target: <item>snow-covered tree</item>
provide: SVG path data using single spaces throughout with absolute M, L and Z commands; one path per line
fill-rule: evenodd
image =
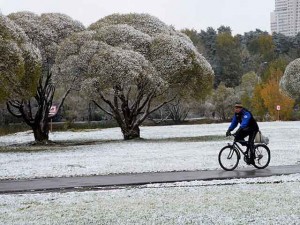
M 83 25 L 79 22 L 66 15 L 58 13 L 45 13 L 40 15 L 30 12 L 18 12 L 9 14 L 8 17 L 21 27 L 30 39 L 31 39 L 32 43 L 40 49 L 43 58 L 43 62 L 48 65 L 44 66 L 47 68 L 49 63 L 52 65 L 54 62 L 59 43 L 64 39 L 69 36 L 75 32 L 81 31 L 85 29 Z
M 24 98 L 9 98 L 7 102 L 8 110 L 15 116 L 23 118 L 26 123 L 33 129 L 34 137 L 37 142 L 47 142 L 49 138 L 49 127 L 48 123 L 50 118 L 49 113 L 52 103 L 55 91 L 55 87 L 52 81 L 52 76 L 51 67 L 55 62 L 55 58 L 59 43 L 65 38 L 73 33 L 84 29 L 83 25 L 67 16 L 62 14 L 52 13 L 43 14 L 39 16 L 33 13 L 27 12 L 11 13 L 6 20 L 10 19 L 22 29 L 17 30 L 17 35 L 23 34 L 27 39 L 31 46 L 36 46 L 41 54 L 41 69 L 38 73 L 34 73 L 36 80 L 31 80 L 26 77 L 26 82 L 32 85 L 33 94 Z M 64 100 L 71 90 L 72 86 L 68 86 L 65 90 L 65 92 L 60 101 L 58 108 L 63 104 Z M 18 51 L 13 50 L 14 54 Z
M 2 102 L 8 99 L 17 98 L 22 98 L 30 96 L 34 93 L 34 89 L 37 82 L 40 71 L 40 62 L 41 58 L 39 50 L 30 43 L 28 38 L 21 28 L 8 18 L 0 14 L 0 84 L 1 82 L 0 91 L 0 99 Z
M 62 43 L 58 54 L 56 72 L 67 81 L 82 80 L 82 88 L 94 102 L 97 106 L 110 115 L 118 122 L 125 139 L 131 139 L 140 137 L 139 127 L 149 114 L 163 106 L 177 95 L 199 96 L 206 93 L 212 86 L 213 72 L 210 65 L 196 49 L 188 37 L 168 26 L 156 18 L 147 14 L 113 14 L 102 19 L 91 25 L 88 30 L 74 35 Z
M 282 90 L 292 98 L 296 99 L 300 97 L 300 58 L 296 59 L 290 63 L 288 65 L 285 70 L 284 74 L 281 79 L 280 82 L 280 86 Z

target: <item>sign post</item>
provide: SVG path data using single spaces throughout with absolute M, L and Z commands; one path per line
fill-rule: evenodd
M 49 111 L 49 116 L 52 116 L 56 114 L 57 112 L 57 106 L 53 105 L 52 105 Z M 51 117 L 50 126 L 50 132 L 52 132 L 52 119 Z
M 280 120 L 280 116 L 279 113 L 281 109 L 280 105 L 278 105 L 276 106 L 277 114 L 278 122 Z

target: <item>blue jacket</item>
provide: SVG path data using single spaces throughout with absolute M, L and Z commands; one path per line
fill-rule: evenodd
M 251 113 L 247 109 L 243 108 L 239 113 L 235 113 L 235 114 L 229 127 L 228 130 L 231 131 L 235 129 L 237 126 L 239 122 L 240 124 L 240 128 L 243 129 L 247 128 L 251 128 L 255 130 L 257 130 L 259 129 L 256 121 Z

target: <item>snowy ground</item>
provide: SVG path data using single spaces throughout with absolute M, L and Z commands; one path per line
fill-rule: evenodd
M 203 181 L 185 182 L 174 184 L 149 185 L 133 188 L 79 192 L 32 194 L 4 195 L 0 196 L 0 220 L 2 225 L 26 225 L 35 224 L 39 225 L 70 224 L 113 224 L 137 224 L 149 225 L 200 224 L 246 224 L 277 224 L 299 224 L 300 218 L 300 206 L 299 202 L 300 194 L 300 174 L 278 177 L 221 181 Z
M 85 131 L 87 132 L 55 132 L 50 135 L 50 139 L 54 141 L 63 141 L 72 140 L 81 141 L 96 140 L 101 142 L 93 145 L 84 145 L 64 147 L 53 147 L 49 146 L 49 149 L 44 151 L 17 152 L 0 152 L 0 179 L 9 179 L 46 177 L 57 176 L 75 176 L 101 174 L 164 171 L 198 170 L 209 169 L 220 169 L 217 158 L 219 150 L 233 138 L 224 139 L 224 133 L 226 132 L 228 124 L 212 124 L 208 125 L 149 127 L 141 127 L 141 136 L 146 140 L 130 141 L 123 141 L 121 132 L 119 128 Z M 263 133 L 270 138 L 270 146 L 272 157 L 270 165 L 292 165 L 300 163 L 300 122 L 274 122 L 272 123 L 260 123 L 260 127 Z M 15 143 L 21 144 L 33 141 L 33 135 L 29 131 L 12 135 L 0 137 L 0 146 L 6 146 Z M 182 139 L 175 139 L 175 137 L 219 136 L 218 140 L 212 141 L 182 141 Z M 248 167 L 243 161 L 240 161 L 239 167 Z
M 153 185 L 112 190 L 104 190 L 83 192 L 0 195 L 0 224 L 108 224 L 300 224 L 300 174 L 263 178 L 217 181 L 200 181 Z M 97 140 L 100 144 L 71 147 L 51 148 L 45 151 L 15 152 L 0 152 L 0 179 L 19 178 L 27 178 L 51 176 L 69 176 L 134 172 L 213 169 L 220 169 L 217 160 L 217 155 L 220 148 L 230 140 L 208 141 L 179 141 L 174 137 L 192 137 L 212 135 L 224 135 L 228 124 L 213 124 L 207 125 L 152 127 L 142 127 L 141 131 L 142 137 L 146 140 L 124 142 L 118 128 L 84 132 L 55 132 L 50 136 L 53 141 L 74 140 L 78 141 Z M 300 163 L 300 122 L 275 122 L 259 124 L 263 133 L 269 137 L 272 157 L 270 165 L 294 165 Z M 32 134 L 26 132 L 8 136 L 0 137 L 0 146 L 7 146 L 15 143 L 24 144 L 32 141 Z M 240 161 L 240 167 L 246 167 L 244 163 Z

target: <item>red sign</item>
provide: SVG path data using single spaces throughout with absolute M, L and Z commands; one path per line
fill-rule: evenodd
M 53 105 L 52 105 L 49 111 L 49 115 L 55 115 L 57 112 L 57 106 Z
M 278 110 L 276 111 L 280 111 L 281 107 L 280 109 L 280 105 L 277 105 L 276 109 Z

